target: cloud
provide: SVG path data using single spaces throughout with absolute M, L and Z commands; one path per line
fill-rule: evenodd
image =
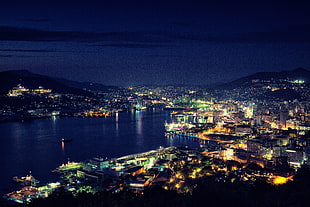
M 264 32 L 259 32 L 243 33 L 232 35 L 226 39 L 227 41 L 236 42 L 248 42 L 267 43 L 275 43 L 279 42 L 290 43 L 299 43 L 310 42 L 310 31 L 308 30 L 303 30 L 305 31 L 299 30 L 291 30 L 289 31 L 284 31 Z
M 106 47 L 112 47 L 129 48 L 139 48 L 143 49 L 150 48 L 157 48 L 168 47 L 172 47 L 173 45 L 156 44 L 144 44 L 138 43 L 140 44 L 134 43 L 118 43 L 116 44 L 103 44 L 93 45 L 91 46 Z
M 25 52 L 38 53 L 42 53 L 53 52 L 57 52 L 54 50 L 38 49 L 0 49 L 0 52 Z
M 67 31 L 49 31 L 30 28 L 24 28 L 4 26 L 0 26 L 0 40 L 13 41 L 58 41 L 81 42 L 100 42 L 104 41 L 115 42 L 145 42 L 160 43 L 164 43 L 171 42 L 167 38 L 160 35 L 156 33 L 148 32 L 109 32 L 99 33 L 89 32 Z
M 17 58 L 15 57 L 21 58 L 19 57 L 24 58 L 32 57 L 34 56 L 22 55 L 0 55 L 0 58 Z
M 205 43 L 213 42 L 216 43 L 220 42 L 227 43 L 247 43 L 251 42 L 255 43 L 259 43 L 296 42 L 294 43 L 310 42 L 310 26 L 308 25 L 301 26 L 289 27 L 281 30 L 268 32 L 227 33 L 213 34 L 206 31 L 200 32 L 184 30 L 184 31 L 181 30 L 177 32 L 165 31 L 139 31 L 105 32 L 101 33 L 72 31 L 51 31 L 28 28 L 24 28 L 4 26 L 0 26 L 0 40 L 13 41 L 50 41 L 67 42 L 98 43 L 109 42 L 109 44 L 99 44 L 96 46 L 109 47 L 138 48 L 172 47 L 166 43 L 192 42 Z M 112 42 L 118 42 L 115 44 Z
M 39 22 L 37 23 L 42 22 L 49 22 L 50 20 L 51 19 L 43 18 L 38 18 L 30 19 L 26 18 L 24 19 L 17 19 L 18 21 L 27 22 Z
M 195 23 L 194 22 L 186 21 L 173 21 L 169 23 L 172 25 L 183 27 L 190 27 L 194 25 Z
M 172 33 L 166 33 L 167 36 L 173 39 L 178 39 L 186 41 L 207 42 L 212 42 L 235 43 L 233 42 L 240 43 L 278 43 L 282 42 L 287 43 L 297 43 L 310 42 L 310 25 L 301 25 L 295 26 L 280 29 L 276 31 L 252 32 L 235 33 L 217 34 L 217 35 L 209 33 L 209 34 L 185 33 L 180 33 L 176 34 Z

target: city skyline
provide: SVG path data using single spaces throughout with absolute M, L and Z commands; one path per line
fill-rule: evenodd
M 36 73 L 78 81 L 87 81 L 110 85 L 124 86 L 149 84 L 160 85 L 178 84 L 191 85 L 205 85 L 229 81 L 258 72 L 265 72 L 291 70 L 300 67 L 310 69 L 309 48 L 310 44 L 308 3 L 300 1 L 246 2 L 206 2 L 196 1 L 187 3 L 172 1 L 168 3 L 157 1 L 140 2 L 136 1 L 130 3 L 122 1 L 100 3 L 91 1 L 86 3 L 66 1 L 66 3 L 55 1 L 38 2 L 32 1 L 26 3 L 17 1 L 2 4 L 0 11 L 0 54 L 1 60 L 0 71 L 24 69 Z
M 3 155 L 0 164 L 3 168 L 0 174 L 0 206 L 192 206 L 208 205 L 213 206 L 307 206 L 310 187 L 310 3 L 302 0 L 205 1 L 119 0 L 60 1 L 12 0 L 0 4 L 0 148 Z

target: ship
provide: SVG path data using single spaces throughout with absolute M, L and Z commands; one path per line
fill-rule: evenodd
M 67 139 L 63 138 L 62 137 L 61 142 L 65 143 L 73 141 L 73 139 Z
M 13 179 L 13 181 L 21 185 L 22 186 L 36 186 L 39 182 L 38 180 L 34 178 L 31 174 L 31 173 L 30 171 L 30 175 L 27 175 L 23 177 L 14 176 Z

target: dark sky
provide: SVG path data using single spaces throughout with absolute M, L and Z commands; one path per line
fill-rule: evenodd
M 11 1 L 7 3 L 1 2 L 0 11 L 0 71 L 19 69 L 26 69 L 39 74 L 61 77 L 73 80 L 97 82 L 108 85 L 119 85 L 123 86 L 147 84 L 173 84 L 206 85 L 212 83 L 228 81 L 260 71 L 273 71 L 290 70 L 300 67 L 310 69 L 310 4 L 305 1 L 233 1 L 197 1 L 193 0 L 183 1 L 129 1 L 93 1 L 89 0 L 81 1 Z

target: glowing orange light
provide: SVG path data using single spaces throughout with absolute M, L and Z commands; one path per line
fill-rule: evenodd
M 284 184 L 288 182 L 289 180 L 293 180 L 292 176 L 289 177 L 275 176 L 273 180 L 273 184 L 275 185 Z

